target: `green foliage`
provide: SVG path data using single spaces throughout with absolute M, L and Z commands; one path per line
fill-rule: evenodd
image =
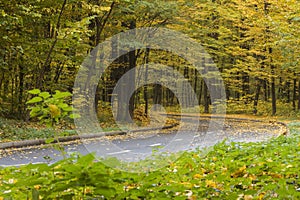
M 54 138 L 55 136 L 55 131 L 51 128 L 46 128 L 43 126 L 39 124 L 33 123 L 25 123 L 21 121 L 14 120 L 10 120 L 3 118 L 0 117 L 0 140 L 1 142 L 12 141 L 17 141 L 29 139 L 35 139 Z M 57 137 L 58 136 L 64 136 L 75 135 L 77 131 L 71 130 L 70 131 L 70 127 L 66 124 L 64 124 L 56 130 Z
M 33 89 L 35 90 L 31 90 L 27 93 L 38 96 L 36 96 L 26 102 L 26 104 L 29 104 L 33 106 L 29 107 L 30 111 L 31 109 L 30 116 L 33 118 L 37 118 L 43 123 L 50 127 L 53 127 L 54 123 L 57 123 L 67 117 L 73 118 L 79 116 L 72 114 L 73 108 L 67 102 L 67 98 L 71 96 L 72 96 L 72 94 L 68 92 L 63 92 L 56 90 L 54 95 L 49 94 L 49 92 L 42 92 L 38 89 Z
M 31 199 L 38 195 L 40 199 L 98 199 L 102 198 L 107 199 L 193 199 L 201 198 L 216 199 L 300 199 L 299 190 L 300 186 L 299 175 L 300 159 L 299 161 L 300 144 L 299 123 L 293 123 L 291 127 L 291 136 L 281 136 L 268 142 L 256 143 L 229 143 L 223 142 L 216 145 L 211 152 L 202 157 L 202 150 L 184 153 L 175 163 L 170 161 L 169 165 L 157 171 L 135 174 L 124 172 L 109 168 L 101 162 L 95 162 L 93 155 L 74 157 L 69 158 L 52 165 L 41 164 L 4 168 L 0 170 L 0 198 L 9 199 Z M 135 164 L 146 167 L 150 165 L 149 161 L 143 161 Z

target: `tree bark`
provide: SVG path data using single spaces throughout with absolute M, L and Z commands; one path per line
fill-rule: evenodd
M 19 87 L 18 104 L 18 118 L 24 118 L 23 114 L 23 110 L 24 106 L 23 101 L 24 85 L 24 75 L 25 77 L 24 71 L 24 67 L 21 65 L 19 65 Z
M 144 94 L 145 107 L 145 111 L 144 111 L 147 118 L 148 116 L 148 109 L 149 105 L 147 104 L 149 104 L 148 99 L 148 88 L 147 83 L 148 85 L 147 81 L 148 83 L 148 67 L 149 59 L 150 49 L 148 48 L 146 48 L 145 59 L 145 69 L 146 67 L 145 71 L 146 69 L 145 74 L 145 79 Z
M 40 71 L 39 76 L 37 80 L 37 83 L 36 88 L 42 89 L 43 85 L 43 83 L 44 77 L 46 72 L 49 71 L 51 59 L 51 56 L 58 40 L 58 33 L 57 33 L 56 33 L 54 37 L 54 40 L 47 55 L 46 59 Z M 67 0 L 64 0 L 62 7 L 59 14 L 56 26 L 56 32 L 59 32 L 58 31 L 60 27 L 61 19 L 61 18 L 63 14 L 65 7 L 67 3 Z
M 204 102 L 204 113 L 209 113 L 209 104 L 208 89 L 206 83 L 204 82 L 203 94 Z
M 300 78 L 298 81 L 298 111 L 300 111 Z
M 277 110 L 276 103 L 276 98 L 275 83 L 275 79 L 274 77 L 270 78 L 272 79 L 271 85 L 271 89 L 272 103 L 272 115 L 275 115 Z
M 261 80 L 259 79 L 257 79 L 256 93 L 255 94 L 253 111 L 254 114 L 257 114 L 258 111 L 257 108 L 259 97 L 260 92 L 261 88 Z
M 296 107 L 297 93 L 296 95 L 297 87 L 297 80 L 298 79 L 294 78 L 293 83 L 293 99 L 292 103 L 293 107 L 293 110 L 296 111 Z

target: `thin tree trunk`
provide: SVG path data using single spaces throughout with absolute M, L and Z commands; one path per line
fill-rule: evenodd
M 284 93 L 283 95 L 284 92 L 282 80 L 282 77 L 279 77 L 278 93 L 278 98 L 280 99 L 284 98 Z
M 204 81 L 204 86 L 203 91 L 204 89 L 203 93 L 204 103 L 204 113 L 209 113 L 209 104 L 208 89 L 206 84 Z
M 255 96 L 254 103 L 253 107 L 254 105 L 253 112 L 255 114 L 257 114 L 258 110 L 257 109 L 259 97 L 260 92 L 261 88 L 261 80 L 259 79 L 257 79 L 256 93 Z
M 276 105 L 276 98 L 275 83 L 275 78 L 273 77 L 272 76 L 271 89 L 272 105 L 272 115 L 275 115 L 277 110 Z
M 18 108 L 18 116 L 19 118 L 23 118 L 23 100 L 24 84 L 24 67 L 21 65 L 19 65 L 19 87 Z
M 298 81 L 298 109 L 300 112 L 300 78 Z
M 136 67 L 136 58 L 137 60 L 136 54 L 136 50 L 129 52 L 129 70 L 137 68 Z M 134 118 L 134 99 L 135 95 L 134 93 L 130 99 L 129 104 L 129 113 L 132 119 Z M 132 78 L 134 79 L 132 80 L 128 80 L 129 88 L 131 88 L 133 91 L 135 87 L 135 72 Z M 130 29 L 135 29 L 136 27 L 136 21 L 132 20 L 130 23 Z
M 39 76 L 38 78 L 36 87 L 42 90 L 43 84 L 44 77 L 46 72 L 49 71 L 48 69 L 50 65 L 51 60 L 51 56 L 53 52 L 55 46 L 58 40 L 58 33 L 57 33 L 56 33 L 54 37 L 54 40 L 47 55 L 46 59 L 40 71 Z M 67 0 L 64 0 L 62 7 L 59 14 L 56 26 L 56 32 L 59 32 L 58 31 L 60 27 L 61 19 L 61 18 L 63 14 L 65 7 L 67 3 Z
M 96 46 L 100 43 L 101 37 L 101 35 L 113 10 L 115 4 L 114 0 L 111 4 L 110 9 L 107 15 L 103 15 L 101 19 L 97 18 L 96 19 L 96 34 L 95 39 L 96 37 L 95 46 Z M 98 103 L 100 98 L 99 83 L 96 88 L 96 92 L 94 105 L 96 112 L 98 109 Z
M 273 68 L 275 68 L 271 63 L 271 76 L 272 74 L 271 81 L 271 90 L 272 106 L 272 115 L 275 115 L 277 111 L 276 98 L 276 90 L 275 79 L 274 75 L 275 73 L 275 69 Z M 272 48 L 269 48 L 269 54 L 273 53 L 272 52 Z M 272 63 L 272 58 L 271 61 Z
M 297 80 L 298 79 L 294 78 L 293 83 L 293 99 L 292 103 L 293 107 L 293 110 L 296 111 L 296 107 L 297 93 L 296 95 L 297 87 Z
M 268 102 L 269 95 L 268 94 L 268 82 L 265 78 L 265 80 L 263 80 L 264 95 L 264 101 L 267 102 Z
M 200 82 L 199 96 L 199 104 L 201 104 L 202 98 L 203 86 L 204 82 L 202 79 Z
M 289 79 L 287 82 L 286 80 L 285 93 L 286 91 L 287 101 L 285 102 L 290 103 L 291 99 L 290 92 L 290 84 L 291 86 Z
M 148 85 L 147 87 L 148 81 L 148 67 L 149 59 L 150 49 L 148 48 L 146 48 L 145 59 L 145 69 L 146 67 L 145 71 L 146 69 L 145 74 L 145 79 L 144 94 L 145 108 L 145 112 L 144 110 L 146 117 L 148 117 L 148 109 L 149 105 L 147 104 L 149 104 L 148 99 Z

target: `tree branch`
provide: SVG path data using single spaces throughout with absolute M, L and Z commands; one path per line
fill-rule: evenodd
M 53 51 L 58 39 L 58 34 L 56 33 L 54 37 L 54 40 L 48 53 L 45 61 L 41 69 L 39 77 L 37 81 L 37 88 L 41 89 L 43 85 L 43 81 L 45 74 L 46 70 L 50 63 L 51 53 L 52 55 Z M 58 31 L 60 27 L 61 18 L 63 14 L 63 12 L 67 3 L 67 0 L 64 0 L 62 7 L 59 14 L 56 26 L 56 31 Z

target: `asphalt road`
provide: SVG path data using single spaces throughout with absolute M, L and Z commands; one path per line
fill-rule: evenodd
M 171 133 L 146 134 L 134 137 L 121 138 L 105 140 L 103 139 L 97 139 L 74 142 L 76 143 L 62 144 L 67 157 L 73 154 L 78 154 L 85 155 L 94 151 L 98 156 L 111 157 L 115 157 L 127 161 L 136 161 L 144 158 L 152 154 L 154 150 L 165 152 L 183 151 L 212 146 L 218 142 L 223 141 L 225 138 L 228 142 L 232 141 L 239 142 L 257 142 L 266 140 L 277 135 L 262 131 L 258 131 L 253 128 L 258 126 L 252 123 L 253 130 L 250 128 L 246 128 L 242 131 L 237 131 L 234 126 L 238 126 L 241 124 L 238 122 L 233 125 L 226 125 L 227 127 L 217 132 L 210 132 L 202 128 L 207 126 L 208 121 L 201 123 L 202 129 L 196 131 L 184 131 L 179 134 L 175 132 Z M 15 166 L 32 163 L 47 163 L 51 164 L 60 160 L 63 158 L 62 153 L 51 146 L 47 145 L 33 147 L 13 150 L 13 149 L 1 150 L 0 162 L 0 166 Z M 275 127 L 265 125 L 264 127 L 269 130 Z

